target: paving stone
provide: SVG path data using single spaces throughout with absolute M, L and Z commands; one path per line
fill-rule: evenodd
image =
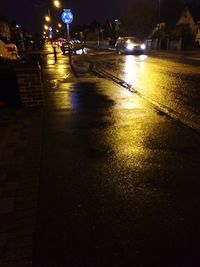
M 15 215 L 15 219 L 17 220 L 21 220 L 30 218 L 31 221 L 32 217 L 33 219 L 36 213 L 36 210 L 34 209 L 29 209 L 27 210 L 22 210 L 18 211 Z
M 8 234 L 6 233 L 0 233 L 0 247 L 5 246 L 8 240 Z
M 16 191 L 18 187 L 19 183 L 15 182 L 8 182 L 10 183 L 6 183 L 4 187 L 4 190 L 7 191 Z
M 6 151 L 4 151 L 3 156 L 3 161 L 6 160 L 10 162 L 11 158 L 13 158 L 14 151 L 14 147 L 10 147 L 9 149 L 6 145 Z
M 41 149 L 41 111 L 34 112 L 19 110 L 16 114 L 9 111 L 5 117 L 6 125 L 6 134 L 4 140 L 0 139 L 1 146 L 0 149 L 0 251 L 0 267 L 14 267 L 32 267 L 33 236 L 35 229 L 36 212 L 39 186 L 39 182 Z M 1 127 L 0 129 L 0 136 L 1 134 Z
M 16 261 L 17 260 L 9 261 L 8 262 L 6 261 L 3 266 L 4 267 L 23 267 L 21 266 L 26 267 L 32 267 L 32 260 L 30 259 L 23 259 Z M 0 267 L 2 267 L 1 264 Z
M 11 169 L 13 170 L 9 170 L 7 174 L 7 176 L 9 181 L 14 181 L 12 182 L 17 181 L 18 183 L 21 174 L 21 170 Z
M 16 209 L 19 211 L 20 210 L 35 209 L 36 209 L 37 205 L 37 203 L 33 202 L 24 202 L 20 201 L 22 202 L 17 202 L 16 206 L 17 204 Z
M 16 228 L 17 230 L 22 229 L 26 229 L 24 228 L 28 227 L 28 229 L 32 229 L 33 232 L 33 228 L 34 226 L 35 220 L 34 216 L 30 217 L 26 217 L 17 219 L 18 218 L 14 217 L 15 221 L 13 226 L 9 228 L 12 232 L 16 232 Z
M 14 198 L 3 198 L 5 199 L 1 199 L 0 202 L 0 214 L 9 213 L 13 212 L 14 208 Z
M 0 173 L 0 181 L 2 181 L 6 180 L 7 175 L 4 173 Z
M 24 162 L 24 156 L 19 156 L 15 158 L 14 157 L 13 164 L 15 166 L 19 166 L 20 165 L 21 166 Z
M 6 258 L 8 258 L 10 260 L 15 260 L 13 259 L 17 260 L 29 257 L 30 256 L 31 258 L 32 254 L 32 244 L 31 244 L 24 246 L 20 245 L 19 243 L 15 243 L 13 247 L 13 244 L 9 245 L 8 250 L 7 248 Z
M 20 146 L 15 148 L 14 155 L 16 157 L 20 156 L 24 154 L 26 149 L 26 145 L 24 144 L 20 144 Z
M 32 246 L 33 242 L 33 234 L 32 236 L 34 228 L 32 226 L 32 228 L 27 230 L 28 234 L 21 232 L 22 233 L 14 236 L 12 234 L 12 238 L 9 246 L 13 249 L 14 248 L 16 249 L 25 247 L 27 248 L 31 246 Z M 17 228 L 16 230 L 18 230 Z
M 7 214 L 0 214 L 0 233 L 4 233 L 8 232 L 8 230 L 10 226 L 11 220 L 12 222 L 12 215 L 14 214 L 10 213 L 5 213 Z
M 6 197 L 12 197 L 16 196 L 18 187 L 18 183 L 16 182 L 8 182 L 10 183 L 6 183 L 3 188 L 3 196 Z

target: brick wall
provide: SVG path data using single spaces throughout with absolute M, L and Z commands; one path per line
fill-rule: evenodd
M 29 107 L 42 106 L 44 103 L 44 99 L 42 87 L 41 73 L 41 69 L 40 65 L 33 63 L 35 64 L 31 64 L 19 63 L 15 68 L 17 79 L 19 91 L 21 102 L 24 107 Z

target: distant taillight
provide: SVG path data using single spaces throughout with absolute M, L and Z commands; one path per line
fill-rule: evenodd
M 8 52 L 16 52 L 16 47 L 7 46 L 9 47 L 5 47 L 5 51 Z

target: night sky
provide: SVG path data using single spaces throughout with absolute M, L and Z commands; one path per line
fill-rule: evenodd
M 93 0 L 67 0 L 65 1 L 61 0 L 63 8 L 70 8 L 74 16 L 74 24 L 78 24 L 89 23 L 94 19 L 104 23 L 107 18 L 114 19 L 120 16 L 124 7 L 130 0 L 101 0 L 97 1 Z M 42 20 L 46 10 L 45 6 L 41 7 L 36 7 L 35 4 L 40 1 L 41 2 L 51 2 L 51 0 L 1 0 L 0 9 L 0 17 L 7 17 L 10 21 L 14 20 L 21 25 L 31 32 L 35 32 L 40 31 L 41 27 Z M 122 2 L 124 3 L 122 7 Z M 58 16 L 59 18 L 59 11 Z
M 104 23 L 108 19 L 113 19 L 118 18 L 122 15 L 124 10 L 132 0 L 76 0 L 61 0 L 63 8 L 70 8 L 74 16 L 74 20 L 73 24 L 77 24 L 90 23 L 94 18 L 100 22 Z M 41 31 L 41 26 L 43 22 L 43 18 L 46 12 L 45 4 L 42 8 L 35 5 L 39 2 L 43 2 L 47 5 L 54 0 L 1 0 L 0 9 L 0 17 L 7 17 L 10 21 L 15 20 L 19 24 L 32 33 Z M 57 13 L 57 17 L 59 18 L 61 14 Z M 155 2 L 160 0 L 154 0 Z M 200 3 L 200 0 L 196 1 Z

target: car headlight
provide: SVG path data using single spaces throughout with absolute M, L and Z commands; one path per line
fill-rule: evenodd
M 125 47 L 129 50 L 133 50 L 134 49 L 134 45 L 130 43 Z
M 143 43 L 140 47 L 142 48 L 140 49 L 144 49 L 142 50 L 146 49 L 146 45 L 144 44 Z

